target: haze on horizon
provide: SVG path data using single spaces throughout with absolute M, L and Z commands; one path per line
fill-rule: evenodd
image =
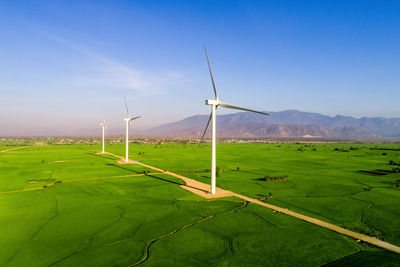
M 313 1 L 301 3 L 297 1 L 200 1 L 112 1 L 2 1 L 0 5 L 0 125 L 0 135 L 10 135 L 37 130 L 62 131 L 97 128 L 104 117 L 112 128 L 123 128 L 122 118 L 125 114 L 123 95 L 127 98 L 132 115 L 142 116 L 135 124 L 136 129 L 144 129 L 198 114 L 208 114 L 210 109 L 203 102 L 213 95 L 203 48 L 207 46 L 219 94 L 223 101 L 260 110 L 277 111 L 291 109 L 319 113 L 334 116 L 338 114 L 359 117 L 400 117 L 398 105 L 400 77 L 400 3 L 396 1 Z M 230 113 L 235 111 L 222 110 L 218 114 Z

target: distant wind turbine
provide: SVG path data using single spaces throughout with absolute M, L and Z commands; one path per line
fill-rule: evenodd
M 135 117 L 131 117 L 129 113 L 128 107 L 125 96 L 124 98 L 127 115 L 127 118 L 124 118 L 124 120 L 126 123 L 126 153 L 125 162 L 129 162 L 128 156 L 129 148 L 129 132 L 131 124 L 131 120 L 132 121 L 136 119 L 140 118 L 140 116 Z
M 107 126 L 106 121 L 105 123 L 105 119 L 101 124 L 100 122 L 100 126 L 102 126 L 102 153 L 105 153 L 105 129 Z
M 215 96 L 215 100 L 205 100 L 206 105 L 211 105 L 211 113 L 207 125 L 205 129 L 202 137 L 200 143 L 202 142 L 211 121 L 212 121 L 212 147 L 211 168 L 211 194 L 216 194 L 216 110 L 219 106 L 232 109 L 236 109 L 246 111 L 253 112 L 265 115 L 269 115 L 268 113 L 257 111 L 250 109 L 221 102 L 219 99 L 211 68 L 207 52 L 206 47 L 204 47 L 205 53 L 207 60 L 208 65 L 211 79 L 214 91 Z

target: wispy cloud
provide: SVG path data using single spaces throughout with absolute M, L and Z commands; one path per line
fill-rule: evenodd
M 168 88 L 177 84 L 183 78 L 183 74 L 169 71 L 159 72 L 145 73 L 137 69 L 127 66 L 127 65 L 95 52 L 89 49 L 68 40 L 50 34 L 45 32 L 40 32 L 41 35 L 52 41 L 60 43 L 87 57 L 95 63 L 96 69 L 94 73 L 89 71 L 78 75 L 73 79 L 76 86 L 86 88 L 116 88 L 140 91 L 145 95 L 161 94 L 166 92 Z

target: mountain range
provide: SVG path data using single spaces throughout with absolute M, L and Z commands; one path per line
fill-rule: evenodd
M 217 115 L 217 133 L 218 137 L 281 138 L 324 138 L 347 139 L 400 139 L 400 118 L 386 118 L 382 117 L 368 118 L 367 117 L 359 118 L 338 115 L 333 117 L 316 113 L 303 112 L 294 110 L 288 110 L 277 112 L 268 112 L 270 116 L 264 116 L 259 114 L 248 112 L 242 112 L 224 115 Z M 145 135 L 159 136 L 184 137 L 201 137 L 208 119 L 209 115 L 195 115 L 176 122 L 166 124 L 156 127 L 144 132 Z M 206 135 L 210 137 L 210 129 Z

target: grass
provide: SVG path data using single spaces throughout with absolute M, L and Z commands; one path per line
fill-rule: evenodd
M 375 236 L 396 244 L 400 246 L 400 214 L 397 208 L 400 204 L 400 188 L 396 187 L 396 183 L 400 184 L 400 174 L 393 173 L 380 176 L 366 175 L 358 171 L 390 170 L 394 167 L 388 164 L 390 160 L 400 161 L 400 151 L 386 149 L 397 149 L 400 145 L 379 145 L 380 150 L 373 144 L 323 144 L 306 146 L 299 144 L 218 144 L 217 164 L 223 171 L 217 179 L 218 186 L 255 198 L 272 195 L 267 202 L 340 225 L 350 229 Z M 210 154 L 210 145 L 202 145 L 199 149 L 197 145 L 164 144 L 156 148 L 137 145 L 136 150 L 144 150 L 145 154 L 136 156 L 148 163 L 168 169 L 173 169 L 177 171 L 185 169 L 201 169 L 209 166 Z M 209 173 L 190 173 L 186 171 L 184 175 L 209 184 Z M 287 181 L 278 183 L 269 183 L 261 180 L 265 175 L 272 176 L 288 176 Z M 334 151 L 338 147 L 349 152 Z M 168 155 L 168 161 L 164 161 L 164 154 Z M 382 151 L 387 152 L 386 156 L 382 156 Z M 352 151 L 350 147 L 358 149 Z M 299 151 L 300 146 L 304 152 Z
M 330 231 L 253 204 L 248 204 L 234 198 L 206 200 L 180 188 L 181 180 L 164 174 L 134 176 L 150 170 L 136 165 L 118 165 L 114 156 L 94 154 L 100 149 L 99 145 L 52 145 L 26 147 L 0 154 L 0 192 L 37 188 L 37 190 L 0 195 L 0 266 L 128 266 L 137 264 L 155 266 L 165 265 L 188 266 L 210 265 L 217 266 L 255 265 L 288 266 L 298 265 L 317 266 L 327 264 L 335 266 L 357 262 L 364 255 L 387 266 L 400 261 L 399 256 L 355 241 Z M 328 144 L 309 146 L 290 144 L 217 144 L 217 164 L 222 170 L 217 185 L 254 198 L 268 197 L 265 201 L 381 238 L 400 246 L 399 188 L 395 186 L 400 174 L 376 176 L 363 174 L 358 171 L 390 170 L 389 160 L 400 161 L 400 151 L 382 150 L 376 148 L 398 148 L 393 145 L 351 145 L 358 150 L 349 150 L 350 145 Z M 184 144 L 142 145 L 131 144 L 131 157 L 151 165 L 176 172 L 209 184 L 210 146 Z M 287 181 L 272 183 L 259 180 L 266 176 L 287 176 Z M 107 145 L 106 150 L 120 155 L 124 154 L 123 145 Z M 46 188 L 42 186 L 54 181 L 62 181 Z M 350 152 L 333 151 L 337 146 Z M 105 178 L 96 180 L 90 178 Z

